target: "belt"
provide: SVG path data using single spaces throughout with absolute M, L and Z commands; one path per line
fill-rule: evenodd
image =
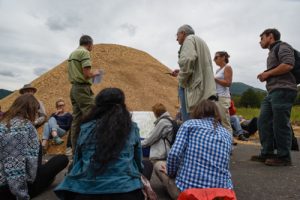
M 90 86 L 90 84 L 88 83 L 72 83 L 72 85 L 73 85 L 86 86 L 84 85 Z

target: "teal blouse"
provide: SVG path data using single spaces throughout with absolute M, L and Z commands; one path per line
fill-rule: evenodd
M 100 194 L 123 193 L 129 192 L 143 187 L 140 176 L 143 167 L 142 162 L 142 152 L 140 140 L 139 130 L 136 123 L 133 122 L 131 131 L 124 147 L 116 161 L 109 163 L 105 171 L 99 175 L 95 175 L 93 168 L 91 168 L 91 160 L 96 148 L 96 133 L 95 135 L 96 120 L 86 123 L 81 126 L 81 131 L 78 140 L 72 169 L 64 179 L 63 182 L 56 187 L 55 192 L 57 196 L 63 199 L 62 194 L 63 191 L 69 191 L 84 194 Z

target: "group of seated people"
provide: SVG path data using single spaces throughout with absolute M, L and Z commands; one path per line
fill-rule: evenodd
M 177 133 L 173 131 L 174 127 L 172 118 L 163 104 L 155 104 L 152 109 L 156 117 L 155 126 L 147 138 L 141 141 L 138 125 L 132 121 L 130 113 L 125 104 L 125 96 L 122 90 L 115 88 L 106 88 L 99 92 L 95 99 L 95 104 L 82 120 L 80 132 L 72 164 L 63 180 L 54 190 L 56 195 L 61 199 L 133 199 L 145 199 L 145 195 L 150 199 L 158 199 L 146 182 L 150 180 L 154 164 L 154 172 L 166 187 L 172 199 L 177 199 L 180 193 L 191 188 L 220 188 L 230 192 L 234 196 L 233 188 L 229 166 L 232 138 L 228 131 L 221 124 L 220 113 L 214 101 L 204 100 L 195 107 L 192 114 L 192 118 L 181 125 Z M 0 149 L 2 153 L 0 157 L 0 195 L 6 199 L 30 199 L 40 193 L 52 183 L 56 175 L 68 165 L 68 158 L 64 155 L 55 156 L 43 165 L 41 161 L 42 149 L 34 124 L 35 114 L 39 108 L 39 101 L 31 94 L 25 94 L 18 97 L 0 121 Z M 44 126 L 43 144 L 51 137 L 56 138 L 66 133 L 68 127 L 60 126 L 60 120 L 65 121 L 66 114 L 62 108 L 65 101 L 60 100 L 56 102 L 57 111 Z M 150 147 L 150 159 L 143 159 L 142 147 Z M 175 133 L 177 137 L 172 141 Z

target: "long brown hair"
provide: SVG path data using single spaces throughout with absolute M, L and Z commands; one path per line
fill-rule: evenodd
M 36 114 L 39 108 L 39 103 L 37 99 L 31 94 L 23 94 L 16 99 L 8 110 L 3 116 L 3 117 L 0 121 L 9 123 L 10 120 L 15 117 L 19 117 L 21 118 L 31 120 L 29 121 L 34 122 L 35 118 L 36 118 Z
M 210 100 L 204 100 L 199 103 L 199 104 L 195 106 L 192 112 L 191 117 L 194 119 L 201 119 L 210 117 L 214 118 L 214 128 L 216 128 L 219 122 L 220 124 L 221 122 L 221 118 L 219 110 L 215 102 L 214 102 Z

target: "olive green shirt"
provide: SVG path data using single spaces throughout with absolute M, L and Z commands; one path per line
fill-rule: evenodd
M 80 46 L 74 51 L 73 51 L 69 57 L 68 62 L 68 70 L 69 80 L 71 84 L 87 84 L 92 85 L 92 79 L 86 79 L 83 74 L 83 68 L 86 67 L 91 67 L 91 63 L 90 52 L 83 47 L 81 46 Z

